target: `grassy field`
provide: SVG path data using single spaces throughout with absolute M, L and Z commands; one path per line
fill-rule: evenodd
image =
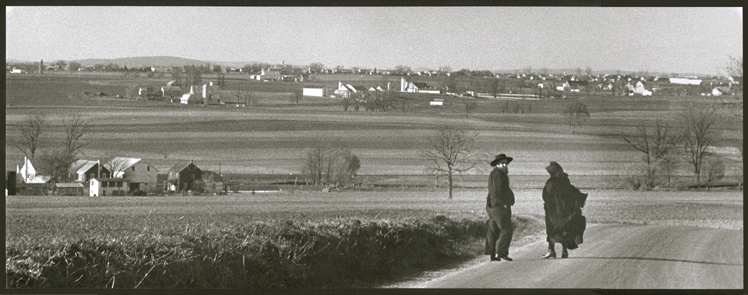
M 6 202 L 8 288 L 244 288 L 375 287 L 482 255 L 485 214 L 485 190 L 457 190 L 454 200 L 446 200 L 444 193 L 422 192 L 368 192 L 245 194 L 211 197 L 120 197 L 98 198 L 74 197 L 9 197 Z M 743 230 L 743 200 L 740 192 L 637 192 L 617 190 L 591 190 L 584 213 L 590 223 L 670 224 Z M 539 190 L 517 190 L 513 222 L 516 226 L 513 247 L 543 239 L 542 202 Z

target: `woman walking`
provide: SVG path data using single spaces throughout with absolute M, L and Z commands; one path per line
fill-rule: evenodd
M 586 226 L 586 220 L 582 213 L 581 209 L 586 202 L 587 194 L 580 192 L 575 186 L 571 185 L 567 175 L 559 164 L 555 162 L 550 162 L 546 169 L 550 176 L 546 183 L 542 193 L 544 204 L 545 218 L 548 247 L 548 253 L 543 256 L 544 259 L 552 258 L 556 258 L 555 243 L 562 243 L 562 258 L 568 258 L 568 250 L 575 249 L 583 242 L 582 236 Z

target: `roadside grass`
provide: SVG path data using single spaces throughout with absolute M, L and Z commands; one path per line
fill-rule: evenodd
M 453 200 L 446 200 L 446 192 L 348 191 L 334 193 L 306 192 L 255 195 L 88 198 L 84 197 L 16 196 L 7 198 L 6 231 L 6 282 L 8 288 L 282 288 L 361 288 L 376 287 L 482 256 L 486 217 L 484 189 L 458 189 Z M 743 200 L 741 192 L 647 192 L 620 190 L 582 190 L 591 194 L 583 211 L 589 223 L 630 223 L 698 226 L 743 230 Z M 513 208 L 515 232 L 513 246 L 540 240 L 544 231 L 542 201 L 539 189 L 515 191 L 517 202 Z
M 232 227 L 220 225 L 174 228 L 166 226 L 116 238 L 99 236 L 42 244 L 27 238 L 8 244 L 6 255 L 6 276 L 7 288 L 15 289 L 62 288 L 259 288 L 359 288 L 374 287 L 401 277 L 474 257 L 482 252 L 481 241 L 486 229 L 484 220 L 452 220 L 442 214 L 427 219 L 409 218 L 394 221 L 377 219 L 339 218 L 297 222 L 290 220 L 259 221 L 237 224 Z M 514 226 L 522 229 L 514 236 L 519 237 L 527 231 L 540 229 L 538 221 L 520 217 L 513 220 Z M 118 220 L 94 220 L 99 224 L 111 224 Z M 59 224 L 63 228 L 73 224 Z

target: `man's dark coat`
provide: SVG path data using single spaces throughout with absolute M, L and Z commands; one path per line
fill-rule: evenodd
M 547 181 L 543 190 L 542 196 L 544 201 L 544 206 L 546 217 L 546 226 L 549 242 L 561 243 L 565 247 L 569 249 L 576 249 L 583 241 L 583 233 L 586 227 L 586 219 L 582 214 L 581 208 L 586 202 L 587 194 L 580 192 L 575 186 L 571 185 L 567 173 L 559 172 L 552 175 Z
M 485 248 L 485 254 L 494 255 L 496 250 L 499 257 L 507 256 L 509 247 L 513 234 L 513 230 L 511 222 L 511 208 L 505 208 L 504 205 L 514 205 L 515 201 L 514 195 L 509 186 L 509 179 L 506 172 L 498 168 L 494 168 L 489 176 L 486 209 L 489 217 Z M 498 249 L 495 248 L 498 241 Z

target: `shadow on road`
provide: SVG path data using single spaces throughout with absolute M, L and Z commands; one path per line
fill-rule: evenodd
M 703 264 L 716 265 L 739 266 L 743 266 L 743 263 L 728 263 L 714 262 L 698 261 L 684 260 L 672 259 L 658 258 L 636 257 L 570 257 L 564 259 L 610 259 L 633 260 L 641 260 L 664 261 L 681 262 L 690 263 Z

